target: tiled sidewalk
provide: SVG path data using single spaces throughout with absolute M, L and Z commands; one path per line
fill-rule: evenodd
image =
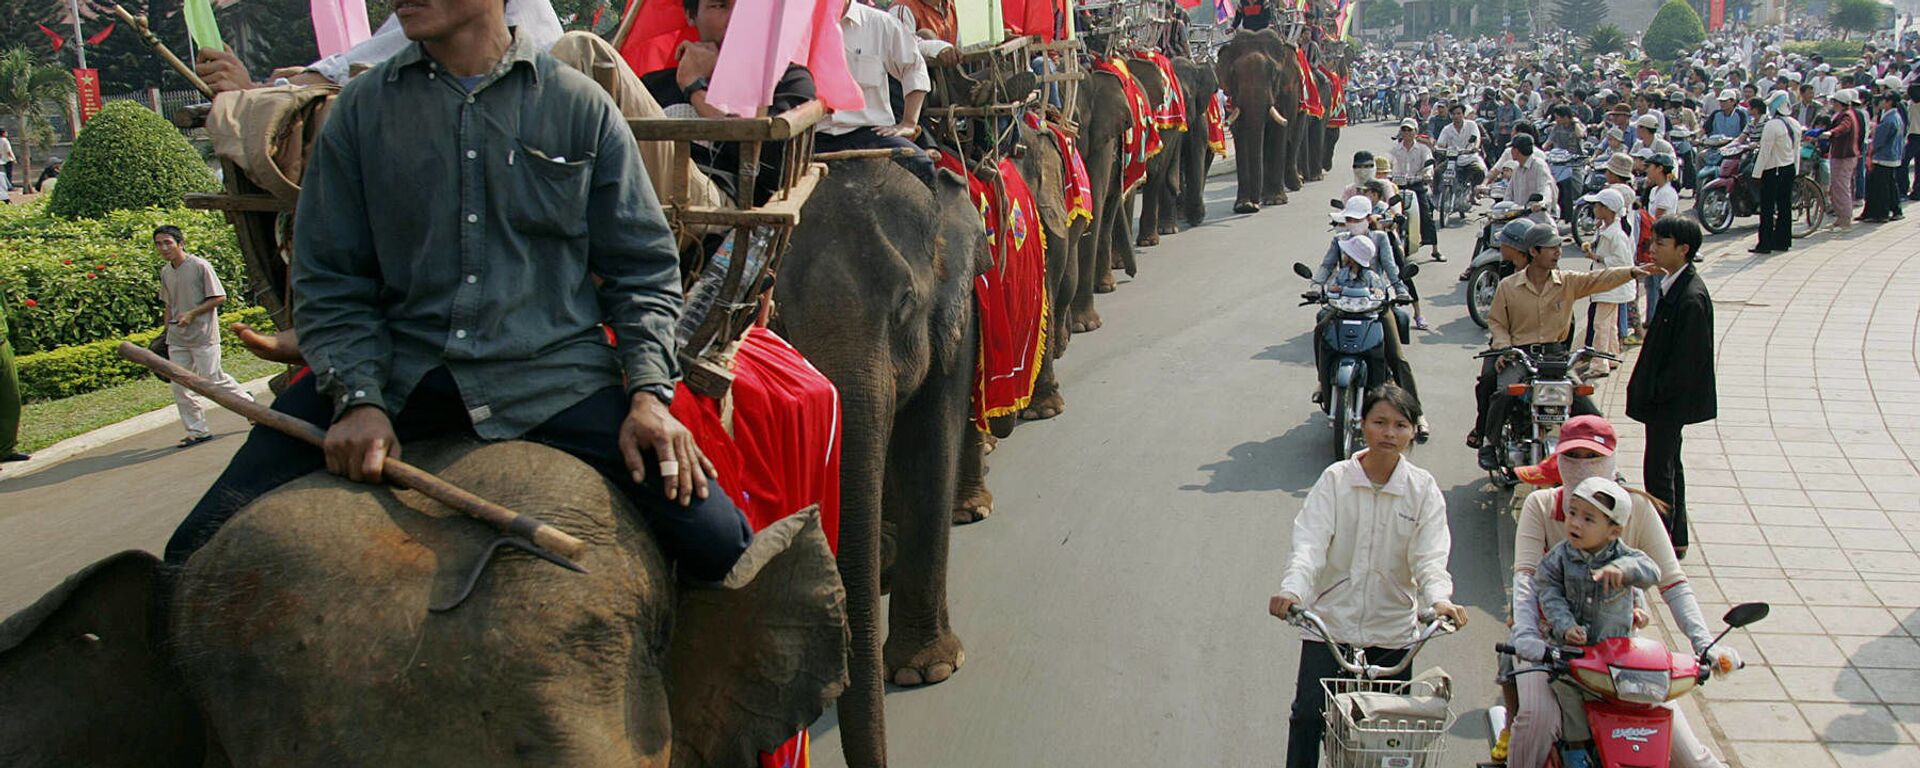
M 1770 618 L 1729 636 L 1750 666 L 1707 685 L 1697 697 L 1727 762 L 1747 768 L 1920 767 L 1920 524 L 1920 365 L 1916 365 L 1916 325 L 1920 318 L 1920 215 L 1908 221 L 1804 238 L 1788 253 L 1752 256 L 1752 233 L 1710 239 L 1701 269 L 1715 301 L 1719 419 L 1686 429 L 1684 449 L 1693 545 L 1684 565 L 1713 627 L 1731 603 L 1759 600 L 1772 604 Z M 1642 427 L 1624 416 L 1628 366 L 1603 383 L 1601 405 L 1624 439 L 1619 465 L 1631 481 L 1640 482 Z

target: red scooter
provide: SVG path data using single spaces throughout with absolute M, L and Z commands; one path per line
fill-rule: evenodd
M 1760 210 L 1760 180 L 1751 176 L 1757 147 L 1746 142 L 1725 137 L 1710 137 L 1702 141 L 1702 146 L 1718 151 L 1721 158 L 1718 176 L 1697 190 L 1696 216 L 1709 234 L 1721 233 L 1732 227 L 1736 217 L 1757 216 Z M 1791 204 L 1792 236 L 1796 238 L 1808 237 L 1824 223 L 1826 203 L 1821 186 L 1810 169 L 1818 165 L 1817 159 L 1811 163 L 1801 162 L 1810 172 L 1800 172 L 1793 181 Z
M 1734 606 L 1723 618 L 1728 627 L 1697 657 L 1671 652 L 1659 641 L 1637 637 L 1610 638 L 1587 648 L 1549 646 L 1544 662 L 1555 682 L 1570 681 L 1588 695 L 1583 709 L 1592 739 L 1581 743 L 1562 741 L 1547 763 L 1553 768 L 1665 768 L 1669 766 L 1672 710 L 1660 705 L 1680 698 L 1707 682 L 1715 671 L 1707 651 L 1732 629 L 1753 624 L 1769 615 L 1767 603 L 1747 603 Z M 1513 654 L 1513 646 L 1501 642 L 1496 651 Z

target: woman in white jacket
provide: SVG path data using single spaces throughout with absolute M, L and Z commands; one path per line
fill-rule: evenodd
M 1362 432 L 1368 448 L 1324 470 L 1294 522 L 1292 555 L 1283 576 L 1281 592 L 1270 599 L 1269 613 L 1283 620 L 1295 605 L 1310 609 L 1324 620 L 1333 638 L 1304 638 L 1291 714 L 1287 768 L 1313 768 L 1318 765 L 1325 701 L 1319 680 L 1342 675 L 1324 646 L 1326 640 L 1365 647 L 1370 664 L 1396 665 L 1418 633 L 1418 615 L 1427 608 L 1464 626 L 1466 611 L 1452 602 L 1452 580 L 1446 568 L 1451 545 L 1444 496 L 1431 474 L 1413 465 L 1403 454 L 1413 441 L 1420 410 L 1417 400 L 1395 384 L 1387 384 L 1370 392 L 1364 402 Z

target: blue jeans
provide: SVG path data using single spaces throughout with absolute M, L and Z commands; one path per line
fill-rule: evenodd
M 585 461 L 630 499 L 666 551 L 690 577 L 708 582 L 723 579 L 751 540 L 752 532 L 743 514 L 716 485 L 710 485 L 709 497 L 685 507 L 662 496 L 656 462 L 649 460 L 648 483 L 635 484 L 618 447 L 618 429 L 628 410 L 628 397 L 615 385 L 588 396 L 525 435 L 524 439 L 549 445 Z M 324 468 L 322 450 L 266 426 L 255 426 L 229 465 L 170 538 L 164 553 L 169 564 L 182 564 L 227 521 L 256 498 L 292 480 Z M 417 385 L 405 406 L 393 419 L 393 427 L 402 444 L 441 435 L 472 434 L 472 426 L 452 377 L 445 368 L 435 368 Z M 286 390 L 273 404 L 273 409 L 324 427 L 332 421 L 332 405 L 316 389 L 315 376 L 309 375 Z

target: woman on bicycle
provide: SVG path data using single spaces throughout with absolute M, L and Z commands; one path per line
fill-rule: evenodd
M 1342 673 L 1326 647 L 1327 641 L 1365 648 L 1371 664 L 1396 665 L 1419 634 L 1419 614 L 1429 610 L 1462 626 L 1468 621 L 1465 610 L 1451 602 L 1453 583 L 1447 568 L 1451 540 L 1443 493 L 1430 473 L 1413 465 L 1404 455 L 1412 442 L 1421 407 L 1412 395 L 1390 382 L 1370 392 L 1363 403 L 1362 431 L 1367 448 L 1323 471 L 1294 522 L 1292 555 L 1284 573 L 1281 592 L 1270 599 L 1269 613 L 1284 620 L 1295 606 L 1311 610 L 1323 619 L 1332 637 L 1303 639 L 1292 707 L 1286 765 L 1290 768 L 1313 768 L 1318 765 L 1326 704 L 1320 681 Z M 1410 679 L 1405 670 L 1394 679 Z
M 1494 759 L 1505 760 L 1509 768 L 1541 768 L 1560 733 L 1561 713 L 1544 668 L 1529 664 L 1546 650 L 1532 583 L 1537 564 L 1549 548 L 1562 538 L 1566 504 L 1563 491 L 1590 477 L 1615 477 L 1618 440 L 1612 425 L 1600 416 L 1582 415 L 1565 422 L 1555 454 L 1544 464 L 1516 469 L 1518 477 L 1541 488 L 1528 495 L 1518 521 L 1514 547 L 1513 620 L 1511 643 L 1523 658 L 1501 657 L 1500 676 L 1513 718 L 1496 745 Z M 1660 569 L 1659 593 L 1697 654 L 1713 639 L 1662 521 L 1665 505 L 1641 490 L 1629 488 L 1634 507 L 1620 539 L 1623 544 L 1646 553 Z M 1711 768 L 1723 765 L 1693 733 L 1681 711 L 1673 711 L 1671 757 L 1676 768 Z M 1727 656 L 1726 667 L 1737 666 L 1738 656 L 1729 645 L 1713 646 L 1715 661 Z M 1636 627 L 1643 623 L 1637 608 Z

